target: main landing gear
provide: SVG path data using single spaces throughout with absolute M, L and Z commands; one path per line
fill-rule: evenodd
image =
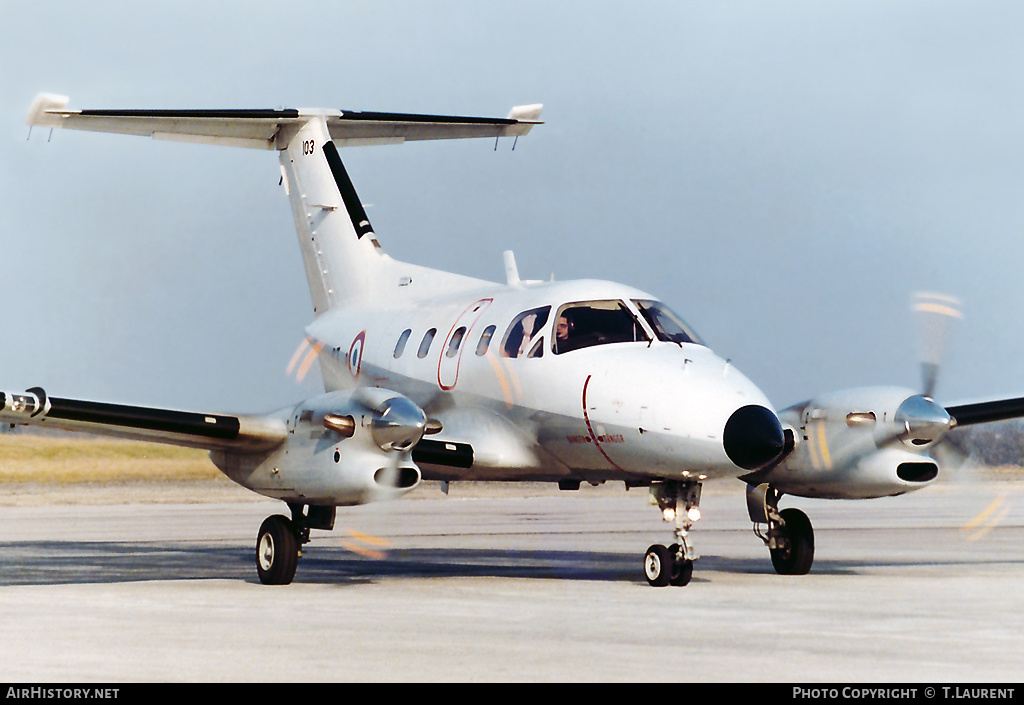
M 306 504 L 289 504 L 292 516 L 275 515 L 267 518 L 261 526 L 256 543 L 256 564 L 258 576 L 262 584 L 270 585 L 283 585 L 291 583 L 296 571 L 298 559 L 301 555 L 301 546 L 309 542 L 311 528 L 333 530 L 336 508 L 310 505 L 305 513 Z
M 644 573 L 650 585 L 657 587 L 687 585 L 692 578 L 693 563 L 698 557 L 689 538 L 689 530 L 700 517 L 699 506 L 701 487 L 699 482 L 666 481 L 651 486 L 651 503 L 658 505 L 665 521 L 675 521 L 675 534 L 677 542 L 670 546 L 653 545 L 647 550 L 644 560 Z
M 790 508 L 779 510 L 778 503 L 782 496 L 780 492 L 766 484 L 757 486 L 747 485 L 747 502 L 749 515 L 755 526 L 754 532 L 769 548 L 772 564 L 779 575 L 803 575 L 808 573 L 813 562 L 814 552 L 814 538 L 812 525 L 805 513 L 798 509 Z M 762 532 L 759 528 L 758 524 L 767 524 L 767 533 Z

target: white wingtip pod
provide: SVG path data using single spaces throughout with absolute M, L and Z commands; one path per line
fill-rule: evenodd
M 40 93 L 35 98 L 30 108 L 26 122 L 29 126 L 56 127 L 61 127 L 61 117 L 59 112 L 64 110 L 69 102 L 69 96 L 45 93 Z
M 40 388 L 33 388 L 23 393 L 13 392 L 0 392 L 0 419 L 5 423 L 16 424 L 33 422 L 38 416 L 40 421 L 50 409 L 50 404 L 44 391 Z
M 519 134 L 523 135 L 528 134 L 534 124 L 543 124 L 539 119 L 543 108 L 543 104 L 532 104 L 530 105 L 516 106 L 512 108 L 507 117 L 524 125 L 525 129 Z

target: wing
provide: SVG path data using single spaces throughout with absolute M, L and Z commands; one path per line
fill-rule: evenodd
M 990 422 L 1007 420 L 1015 418 L 1024 417 L 1024 397 L 953 406 L 946 407 L 946 411 L 956 420 L 956 426 L 964 426 Z
M 325 115 L 331 137 L 340 146 L 398 143 L 409 140 L 453 139 L 526 135 L 538 121 L 542 105 L 517 106 L 504 118 L 496 118 L 312 109 L 220 110 L 66 110 L 68 97 L 41 93 L 30 108 L 27 123 L 34 126 L 148 136 L 153 138 L 273 150 L 286 148 L 290 129 L 297 129 L 315 115 Z
M 15 425 L 30 425 L 170 444 L 212 450 L 233 450 L 239 452 L 255 452 L 269 450 L 284 442 L 288 434 L 284 419 L 273 416 L 231 416 L 48 397 L 41 388 L 34 388 L 22 393 L 0 392 L 0 422 Z

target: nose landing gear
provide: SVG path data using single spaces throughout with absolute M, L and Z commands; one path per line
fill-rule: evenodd
M 700 482 L 688 482 L 668 481 L 651 486 L 651 503 L 659 506 L 666 521 L 674 521 L 677 543 L 668 547 L 656 544 L 648 548 L 644 558 L 644 573 L 649 584 L 656 587 L 688 585 L 692 577 L 693 563 L 698 557 L 689 537 L 689 530 L 700 517 L 699 506 L 701 487 Z

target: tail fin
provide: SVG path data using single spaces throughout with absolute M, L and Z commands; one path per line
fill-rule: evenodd
M 400 143 L 407 140 L 452 139 L 526 135 L 538 121 L 542 105 L 514 107 L 507 118 L 488 118 L 389 113 L 286 109 L 254 110 L 65 110 L 68 98 L 43 93 L 35 99 L 28 116 L 29 125 L 150 136 L 154 138 L 280 151 L 283 180 L 288 191 L 316 315 L 349 300 L 374 295 L 382 266 L 390 259 L 384 256 L 339 155 L 337 145 L 347 146 Z
M 373 286 L 382 258 L 381 248 L 330 135 L 324 118 L 313 118 L 296 130 L 280 154 L 283 179 L 291 204 L 315 314 L 319 314 L 340 303 L 373 293 Z

